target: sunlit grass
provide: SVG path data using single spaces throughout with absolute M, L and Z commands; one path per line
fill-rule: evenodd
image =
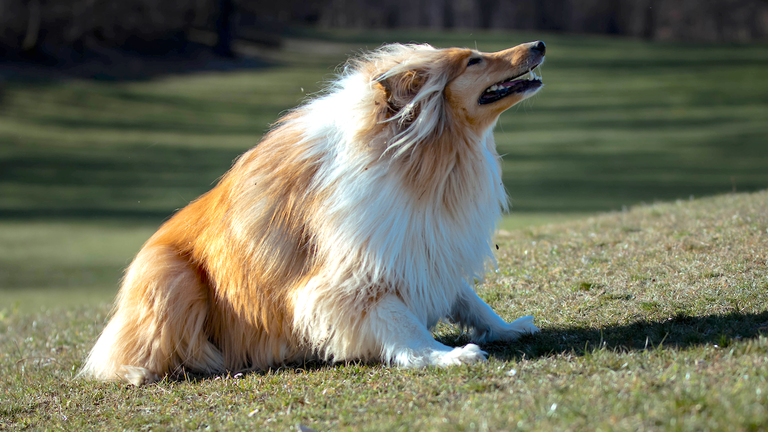
M 226 374 L 210 377 L 187 376 L 140 388 L 117 383 L 89 382 L 73 378 L 106 318 L 109 305 L 47 306 L 29 312 L 0 308 L 0 427 L 10 430 L 42 429 L 263 430 L 295 430 L 300 424 L 318 430 L 435 430 L 466 431 L 503 430 L 763 430 L 768 423 L 768 233 L 768 192 L 649 206 L 557 224 L 515 230 L 499 235 L 499 270 L 477 287 L 479 294 L 507 320 L 532 313 L 543 332 L 512 343 L 485 344 L 490 360 L 484 364 L 446 369 L 406 370 L 374 364 L 304 365 L 242 375 Z M 468 339 L 452 326 L 440 324 L 436 337 L 452 346 L 466 343 Z

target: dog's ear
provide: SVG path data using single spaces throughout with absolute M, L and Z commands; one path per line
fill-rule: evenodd
M 408 70 L 404 72 L 387 78 L 379 82 L 384 89 L 388 108 L 387 118 L 395 115 L 412 102 L 427 80 L 427 72 L 418 70 Z M 417 116 L 419 112 L 409 112 L 408 116 L 411 120 Z M 402 119 L 407 121 L 408 119 Z
M 407 154 L 415 146 L 429 137 L 442 133 L 450 122 L 450 118 L 444 91 L 449 82 L 459 75 L 465 69 L 466 57 L 470 54 L 470 50 L 436 50 L 432 48 L 412 48 L 406 62 L 402 60 L 374 79 L 381 87 L 381 108 L 378 114 L 382 121 L 392 125 L 392 136 L 388 141 L 388 147 L 394 150 L 394 156 Z

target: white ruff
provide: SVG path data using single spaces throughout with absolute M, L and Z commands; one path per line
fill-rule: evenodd
M 513 339 L 523 333 L 538 331 L 530 319 L 511 328 L 474 294 L 471 287 L 495 264 L 491 240 L 502 210 L 506 209 L 507 199 L 501 180 L 500 159 L 496 151 L 491 126 L 473 145 L 470 171 L 476 174 L 467 188 L 460 212 L 447 213 L 439 192 L 427 197 L 418 197 L 404 189 L 403 180 L 384 156 L 377 158 L 375 153 L 360 151 L 355 139 L 361 111 L 351 100 L 366 101 L 374 90 L 363 75 L 353 74 L 337 82 L 334 91 L 304 107 L 302 116 L 296 120 L 321 159 L 319 173 L 312 187 L 327 193 L 322 212 L 310 221 L 320 240 L 317 251 L 323 259 L 325 271 L 296 293 L 294 324 L 296 332 L 326 359 L 343 360 L 378 358 L 403 366 L 447 365 L 472 362 L 485 359 L 476 345 L 454 350 L 435 342 L 428 331 L 441 319 L 450 317 L 454 308 L 460 301 L 479 310 L 465 312 L 473 319 L 462 320 L 456 312 L 452 320 L 465 327 L 493 327 L 497 337 L 489 337 L 489 328 L 474 329 L 478 341 Z M 419 144 L 401 140 L 395 144 L 408 148 Z M 386 301 L 372 302 L 365 299 L 389 297 Z M 425 136 L 429 133 L 415 131 L 410 136 Z M 474 322 L 475 315 L 482 315 L 482 322 Z

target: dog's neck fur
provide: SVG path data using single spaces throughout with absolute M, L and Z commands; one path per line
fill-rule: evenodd
M 459 132 L 460 128 L 446 127 L 427 143 L 412 147 L 410 152 L 397 154 L 386 151 L 391 125 L 386 123 L 369 124 L 368 110 L 347 103 L 355 99 L 374 106 L 378 90 L 363 79 L 348 79 L 336 90 L 308 104 L 285 127 L 296 127 L 306 133 L 305 140 L 320 167 L 312 183 L 313 193 L 324 196 L 325 207 L 320 214 L 311 216 L 310 230 L 327 239 L 316 252 L 327 268 L 340 268 L 339 280 L 347 278 L 350 271 L 371 279 L 372 289 L 408 287 L 401 295 L 414 311 L 429 311 L 429 315 L 420 317 L 426 323 L 433 324 L 448 312 L 461 283 L 470 283 L 480 278 L 494 261 L 490 242 L 502 209 L 506 207 L 507 199 L 501 180 L 500 163 L 490 127 L 481 137 Z M 362 132 L 369 138 L 363 148 L 359 139 Z M 357 252 L 339 256 L 338 250 Z M 359 125 L 359 130 L 351 130 L 350 125 Z

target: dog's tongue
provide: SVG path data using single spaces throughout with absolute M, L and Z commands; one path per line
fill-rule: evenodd
M 524 79 L 517 79 L 509 81 L 504 82 L 498 85 L 507 88 L 511 87 L 517 84 L 528 80 L 526 79 L 522 78 Z
M 499 84 L 499 86 L 508 89 L 519 85 L 525 83 L 529 82 L 528 81 L 527 79 L 517 79 L 515 80 L 509 81 Z

